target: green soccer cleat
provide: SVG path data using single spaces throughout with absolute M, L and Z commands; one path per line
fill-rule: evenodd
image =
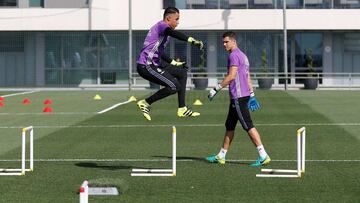
M 222 165 L 226 164 L 225 163 L 225 158 L 223 159 L 216 155 L 213 155 L 209 156 L 205 158 L 208 162 L 213 163 L 218 163 Z
M 267 156 L 264 158 L 263 158 L 259 156 L 259 157 L 254 163 L 250 164 L 250 166 L 257 167 L 266 165 L 270 163 L 271 162 L 271 158 L 268 156 Z
M 146 120 L 151 121 L 151 117 L 149 111 L 150 113 L 150 106 L 145 100 L 141 100 L 137 102 L 137 105 L 138 107 L 141 111 Z
M 186 106 L 185 107 L 179 108 L 178 109 L 177 113 L 178 117 L 196 117 L 200 115 L 200 113 L 196 112 L 194 112 L 189 108 Z

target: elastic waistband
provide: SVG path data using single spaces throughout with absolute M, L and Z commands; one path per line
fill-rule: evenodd
M 146 68 L 146 65 L 142 64 L 137 64 L 137 67 L 140 68 Z
M 232 98 L 231 99 L 231 100 L 244 101 L 248 100 L 250 97 L 251 96 L 244 96 L 246 97 Z

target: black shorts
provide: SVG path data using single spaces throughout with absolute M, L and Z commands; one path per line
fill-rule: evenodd
M 187 70 L 183 68 L 174 68 L 169 65 L 167 66 L 155 66 L 151 64 L 151 65 L 146 66 L 141 64 L 137 64 L 137 72 L 138 72 L 140 76 L 149 81 L 163 86 L 171 88 L 172 90 L 176 90 L 180 89 L 181 84 L 185 82 L 186 84 L 187 74 Z
M 225 125 L 227 131 L 231 131 L 235 130 L 238 121 L 241 123 L 242 127 L 245 131 L 249 131 L 250 129 L 254 127 L 252 121 L 249 110 L 247 104 L 249 100 L 250 97 L 242 97 L 244 98 L 233 99 L 232 98 L 229 107 L 229 109 L 227 119 Z

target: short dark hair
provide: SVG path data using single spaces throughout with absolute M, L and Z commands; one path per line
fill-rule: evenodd
M 223 38 L 228 37 L 236 40 L 236 33 L 232 31 L 228 31 L 223 34 Z
M 176 13 L 179 13 L 179 10 L 177 8 L 173 7 L 167 7 L 164 12 L 163 17 L 164 20 L 168 15 Z

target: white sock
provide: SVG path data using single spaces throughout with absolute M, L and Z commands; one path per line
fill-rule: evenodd
M 264 158 L 269 154 L 267 154 L 263 145 L 259 145 L 261 146 L 257 146 L 257 149 L 260 157 Z
M 225 159 L 225 158 L 227 151 L 226 149 L 221 148 L 221 149 L 218 154 L 217 157 L 218 155 L 221 159 Z

